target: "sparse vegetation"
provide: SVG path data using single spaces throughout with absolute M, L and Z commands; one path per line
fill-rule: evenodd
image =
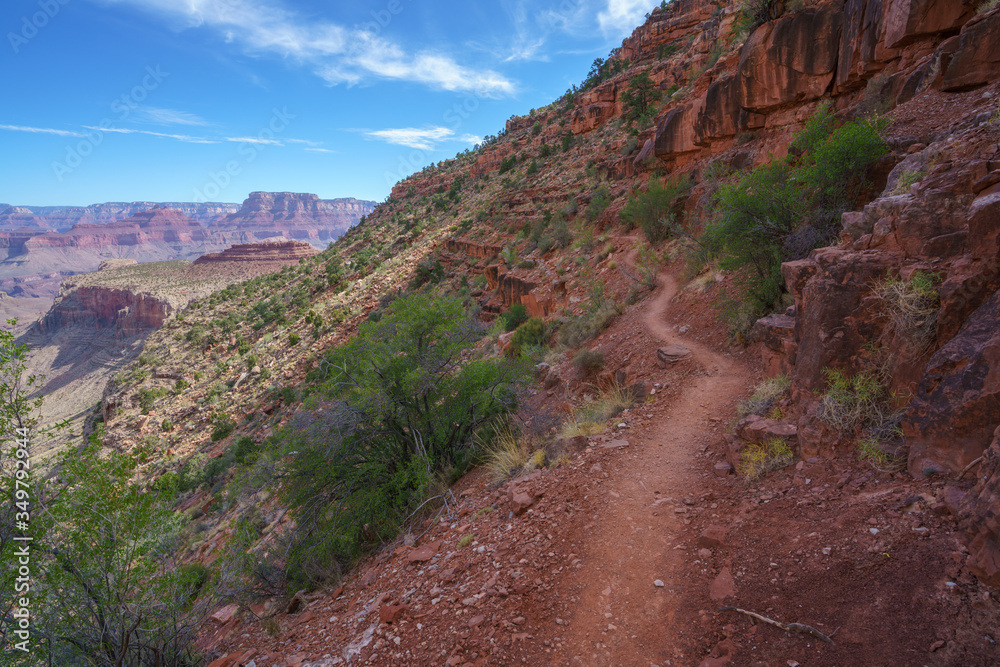
M 521 473 L 527 464 L 531 454 L 531 447 L 524 435 L 520 433 L 508 424 L 496 426 L 489 430 L 488 437 L 481 445 L 486 463 L 486 467 L 494 484 L 502 482 Z
M 892 397 L 887 391 L 884 379 L 872 371 L 864 371 L 849 377 L 842 372 L 834 369 L 824 369 L 828 388 L 821 400 L 821 419 L 829 425 L 843 433 L 850 434 L 861 432 L 877 437 L 886 437 L 895 435 L 900 412 L 892 407 Z
M 856 444 L 856 449 L 859 460 L 866 463 L 874 469 L 881 472 L 886 472 L 897 471 L 903 469 L 905 462 L 900 458 L 886 451 L 882 446 L 880 441 L 876 438 L 869 436 L 867 437 L 859 438 Z
M 760 443 L 749 443 L 740 453 L 740 461 L 736 471 L 748 482 L 756 481 L 767 473 L 788 466 L 794 459 L 794 454 L 786 441 L 780 438 L 772 438 Z
M 867 183 L 866 172 L 887 150 L 880 134 L 882 124 L 856 120 L 834 130 L 830 107 L 822 106 L 793 144 L 801 154 L 756 168 L 735 181 L 722 184 L 715 194 L 720 217 L 707 227 L 699 245 L 710 256 L 718 259 L 720 269 L 734 272 L 741 285 L 738 300 L 722 302 L 722 313 L 734 335 L 744 336 L 755 319 L 778 306 L 784 285 L 780 270 L 782 262 L 803 258 L 814 248 L 830 243 L 839 231 L 841 213 L 854 206 Z
M 598 350 L 590 350 L 585 348 L 578 351 L 573 360 L 573 364 L 584 374 L 588 376 L 596 375 L 604 366 L 604 356 L 602 352 Z
M 940 276 L 916 270 L 907 281 L 897 278 L 888 278 L 875 286 L 874 293 L 882 307 L 884 315 L 888 317 L 891 330 L 924 348 L 932 343 L 936 333 L 939 304 L 939 297 L 936 285 L 940 280 Z
M 567 438 L 583 435 L 587 436 L 599 434 L 604 431 L 607 421 L 617 416 L 623 411 L 632 407 L 635 401 L 635 396 L 629 388 L 615 384 L 603 391 L 595 398 L 591 398 L 575 408 L 560 430 L 560 437 Z
M 679 176 L 662 183 L 655 177 L 650 179 L 647 189 L 631 198 L 620 214 L 621 219 L 629 228 L 641 228 L 650 243 L 655 245 L 668 238 L 682 217 L 682 204 L 692 185 L 685 176 Z
M 773 407 L 777 401 L 786 396 L 792 384 L 788 375 L 780 375 L 776 377 L 765 379 L 755 387 L 753 394 L 746 400 L 740 402 L 736 411 L 741 418 L 751 414 L 766 415 Z

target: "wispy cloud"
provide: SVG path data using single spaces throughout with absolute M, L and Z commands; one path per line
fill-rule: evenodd
M 607 0 L 607 5 L 605 9 L 598 13 L 598 24 L 605 33 L 612 33 L 625 34 L 629 33 L 642 22 L 644 15 L 654 7 L 656 3 L 646 0 Z
M 312 141 L 295 138 L 284 139 L 287 143 L 296 144 L 301 144 L 306 145 L 312 147 L 317 147 L 321 145 L 319 142 Z
M 324 148 L 312 147 L 308 147 L 303 150 L 309 152 L 327 154 L 336 154 L 337 151 L 329 149 Z
M 273 139 L 269 139 L 258 137 L 227 137 L 223 139 L 228 142 L 239 143 L 246 143 L 262 145 L 266 145 L 283 146 L 284 144 L 280 141 Z
M 170 109 L 142 106 L 136 110 L 137 115 L 142 119 L 155 123 L 166 125 L 206 126 L 210 123 L 194 114 L 182 111 Z
M 82 138 L 88 136 L 79 132 L 48 128 L 42 128 L 14 125 L 0 124 L 0 130 L 4 130 L 21 132 L 56 135 L 58 136 Z
M 428 51 L 408 53 L 391 41 L 359 28 L 348 28 L 329 22 L 308 20 L 263 0 L 119 0 L 106 0 L 112 3 L 127 3 L 176 18 L 184 28 L 204 27 L 218 31 L 227 42 L 238 43 L 250 52 L 275 54 L 297 60 L 312 67 L 316 74 L 332 85 L 343 83 L 356 84 L 370 78 L 410 81 L 445 90 L 467 92 L 496 97 L 513 94 L 515 86 L 509 79 L 491 69 L 478 69 L 459 64 L 450 55 Z
M 98 132 L 106 132 L 120 134 L 138 134 L 173 139 L 187 143 L 204 144 L 213 144 L 220 143 L 216 140 L 200 137 L 185 135 L 165 133 L 127 128 L 107 128 L 95 126 L 83 126 L 84 128 Z
M 381 140 L 391 144 L 400 145 L 421 150 L 433 150 L 439 142 L 454 137 L 454 131 L 448 128 L 439 127 L 415 128 L 399 128 L 364 131 L 365 136 Z

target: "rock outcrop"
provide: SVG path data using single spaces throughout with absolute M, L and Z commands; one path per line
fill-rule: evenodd
M 19 206 L 0 209 L 0 230 L 11 230 L 23 227 L 40 231 L 66 231 L 78 224 L 107 224 L 124 219 L 154 208 L 166 208 L 177 211 L 189 218 L 204 224 L 211 224 L 239 210 L 239 204 L 210 202 L 204 203 L 176 202 L 159 203 L 142 201 L 135 202 L 110 202 L 83 207 L 43 206 Z
M 238 230 L 252 232 L 257 240 L 280 237 L 309 241 L 320 246 L 337 239 L 362 217 L 371 213 L 374 208 L 374 202 L 358 200 L 353 198 L 322 200 L 313 194 L 282 192 L 278 193 L 252 192 L 239 210 L 213 225 L 213 229 L 224 230 Z
M 238 263 L 250 263 L 263 265 L 274 264 L 282 265 L 296 263 L 303 258 L 312 256 L 320 252 L 308 243 L 297 241 L 269 241 L 263 243 L 235 245 L 219 253 L 211 253 L 203 255 L 194 261 L 194 265 L 225 263 L 233 262 Z

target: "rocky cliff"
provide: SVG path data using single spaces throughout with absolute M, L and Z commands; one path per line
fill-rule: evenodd
M 210 253 L 203 255 L 194 261 L 194 265 L 215 264 L 230 262 L 268 265 L 277 263 L 282 265 L 296 262 L 300 259 L 318 254 L 318 250 L 307 243 L 296 241 L 270 241 L 262 243 L 234 245 L 219 253 Z
M 321 200 L 315 194 L 254 192 L 244 202 L 239 210 L 214 224 L 213 229 L 252 231 L 258 240 L 275 237 L 282 237 L 302 240 L 322 246 L 338 238 L 362 217 L 370 214 L 374 208 L 374 202 L 348 198 L 328 200 Z
M 80 223 L 89 224 L 105 224 L 124 219 L 153 208 L 167 208 L 178 211 L 189 218 L 205 224 L 215 222 L 239 210 L 239 204 L 233 203 L 150 202 L 138 201 L 136 202 L 109 202 L 82 207 L 40 206 L 14 206 L 0 205 L 0 230 L 9 230 L 25 227 L 42 231 L 65 231 Z

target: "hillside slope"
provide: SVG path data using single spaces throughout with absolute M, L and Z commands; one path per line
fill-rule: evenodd
M 250 486 L 233 448 L 273 446 L 272 437 L 328 409 L 309 375 L 366 320 L 377 320 L 400 291 L 458 295 L 487 321 L 504 322 L 517 305 L 555 331 L 533 358 L 537 380 L 518 415 L 551 466 L 496 484 L 481 470 L 465 477 L 432 513 L 409 516 L 400 539 L 381 544 L 338 584 L 267 599 L 227 599 L 205 625 L 199 647 L 229 665 L 492 664 L 994 664 L 999 657 L 992 633 L 1000 614 L 989 585 L 997 581 L 996 461 L 988 452 L 976 481 L 960 476 L 986 449 L 999 420 L 993 371 L 1000 201 L 999 10 L 933 0 L 806 2 L 755 20 L 726 2 L 678 0 L 653 13 L 577 90 L 507 126 L 479 148 L 416 173 L 330 249 L 281 272 L 198 299 L 146 340 L 147 358 L 109 389 L 102 405 L 106 443 L 122 450 L 146 445 L 160 455 L 145 467 L 150 479 L 204 472 L 173 501 L 190 521 L 189 561 L 225 564 L 243 519 L 260 528 L 245 550 L 280 571 L 282 549 L 297 524 L 270 489 Z M 725 244 L 726 199 L 782 192 L 796 195 L 758 219 L 796 214 L 780 237 Z M 810 188 L 822 157 L 878 133 L 862 168 L 838 172 L 857 189 Z M 580 434 L 565 431 L 614 384 L 643 400 Z M 785 623 L 805 623 L 821 634 L 789 634 L 720 606 L 730 604 Z M 512 335 L 496 330 L 475 349 L 484 356 L 512 349 Z M 923 310 L 910 330 L 892 313 L 920 297 Z M 833 410 L 865 403 L 880 411 L 851 423 Z M 768 242 L 771 254 L 740 265 L 734 261 Z M 189 389 L 168 392 L 179 376 Z

